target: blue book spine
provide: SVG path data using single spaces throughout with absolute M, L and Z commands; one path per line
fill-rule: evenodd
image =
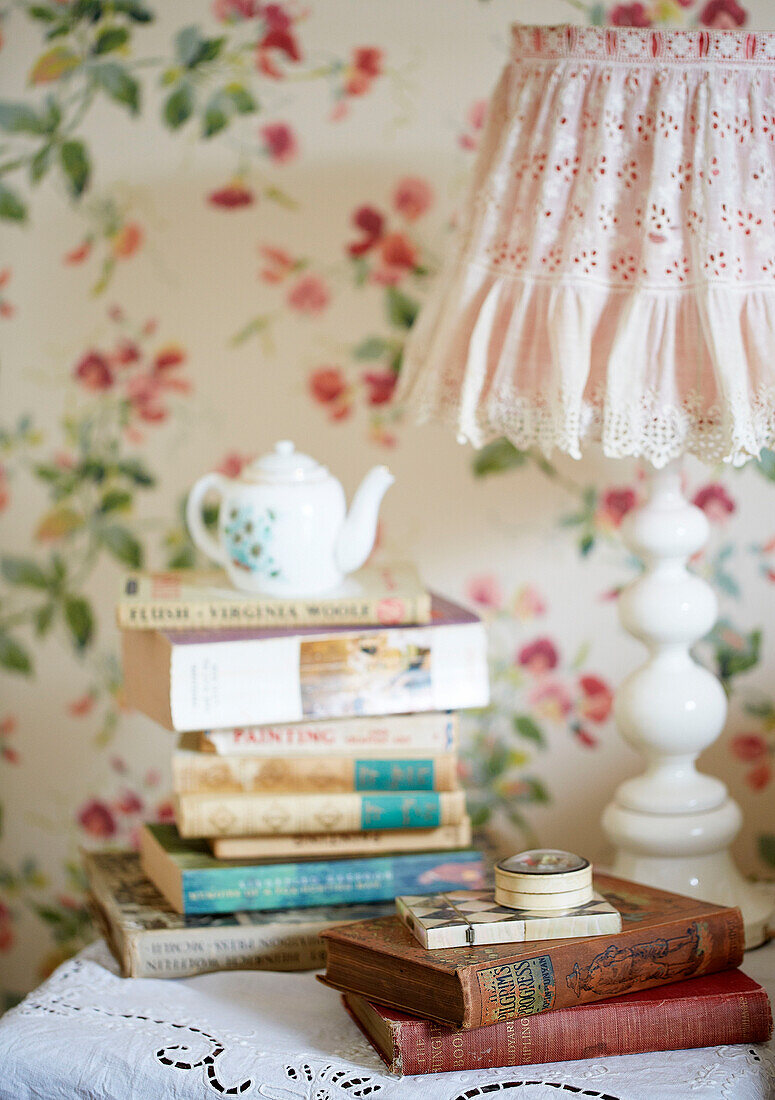
M 429 792 L 413 793 L 392 792 L 383 794 L 361 794 L 361 820 L 360 829 L 366 831 L 374 830 L 439 827 L 442 823 L 442 804 L 438 794 Z
M 435 774 L 434 761 L 430 759 L 374 760 L 367 759 L 354 761 L 354 788 L 356 792 L 369 791 L 433 791 L 435 787 Z
M 231 913 L 241 910 L 267 910 L 328 905 L 341 905 L 392 900 L 398 895 L 433 893 L 463 888 L 481 888 L 484 884 L 484 863 L 480 853 L 472 850 L 459 850 L 441 853 L 416 853 L 359 859 L 215 868 L 203 870 L 182 870 L 183 901 L 185 914 Z

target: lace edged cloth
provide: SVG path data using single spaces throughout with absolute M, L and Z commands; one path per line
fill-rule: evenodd
M 687 451 L 708 462 L 742 464 L 775 441 L 775 61 L 775 33 L 516 27 L 512 55 L 496 88 L 455 252 L 410 338 L 396 399 L 407 404 L 419 420 L 444 420 L 477 446 L 504 434 L 519 448 L 559 449 L 577 458 L 586 440 L 600 439 L 608 456 L 642 456 L 658 467 Z
M 99 943 L 63 965 L 42 986 L 0 1020 L 0 1095 L 20 1100 L 93 1100 L 104 1097 L 131 1097 L 135 1100 L 187 1100 L 235 1096 L 255 1100 L 497 1100 L 573 1100 L 580 1095 L 596 1100 L 704 1100 L 763 1100 L 775 1086 L 775 1064 L 769 1047 L 743 1045 L 608 1058 L 536 1066 L 398 1077 L 390 1073 L 342 1007 L 338 996 L 307 974 L 230 971 L 171 981 L 119 979 L 105 946 Z M 766 948 L 749 956 L 762 972 L 767 970 L 774 948 Z

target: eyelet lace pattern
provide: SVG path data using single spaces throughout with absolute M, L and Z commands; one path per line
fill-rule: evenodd
M 578 458 L 585 440 L 598 438 L 610 456 L 638 455 L 659 466 L 688 451 L 709 462 L 743 464 L 775 438 L 775 33 L 622 29 L 515 27 L 512 54 L 495 91 L 456 250 L 411 336 L 397 395 L 423 420 L 444 419 L 477 446 L 504 434 L 519 448 L 559 449 Z
M 105 946 L 99 942 L 63 965 L 39 988 L 0 1020 L 0 1095 L 18 1100 L 130 1097 L 136 1100 L 212 1100 L 229 1095 L 254 1100 L 476 1100 L 480 1097 L 508 1100 L 654 1100 L 762 1100 L 775 1090 L 775 1063 L 770 1046 L 729 1046 L 618 1057 L 597 1056 L 578 1062 L 398 1077 L 390 1073 L 343 1008 L 338 997 L 309 974 L 231 971 L 172 981 L 121 979 Z M 772 965 L 765 948 L 752 956 L 764 975 Z

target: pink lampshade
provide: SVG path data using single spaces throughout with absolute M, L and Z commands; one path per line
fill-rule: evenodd
M 477 447 L 501 435 L 520 448 L 558 449 L 578 458 L 585 442 L 597 438 L 610 456 L 641 456 L 659 467 L 684 453 L 741 464 L 775 441 L 775 33 L 517 26 L 513 30 L 511 55 L 494 93 L 469 199 L 462 213 L 456 250 L 413 331 L 397 395 L 422 420 L 445 419 Z

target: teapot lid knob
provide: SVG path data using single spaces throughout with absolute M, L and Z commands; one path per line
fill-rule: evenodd
M 243 479 L 251 482 L 294 483 L 321 480 L 328 476 L 328 471 L 310 456 L 297 451 L 293 442 L 289 440 L 280 440 L 275 445 L 273 450 L 251 464 L 243 472 Z

